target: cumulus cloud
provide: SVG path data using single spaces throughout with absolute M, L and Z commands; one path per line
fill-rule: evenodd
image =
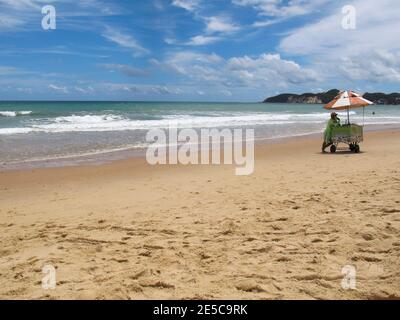
M 342 21 L 344 17 L 342 13 L 342 6 L 338 5 L 334 13 L 316 22 L 294 30 L 286 37 L 281 41 L 280 48 L 286 52 L 303 55 L 308 54 L 332 53 L 336 50 L 341 50 L 334 53 L 339 56 L 357 52 L 357 53 L 378 48 L 385 48 L 400 49 L 400 43 L 397 41 L 393 41 L 393 30 L 399 30 L 400 26 L 400 21 L 398 18 L 400 14 L 400 8 L 397 0 L 384 0 L 377 2 L 374 0 L 363 0 L 352 3 L 356 11 L 356 30 L 347 30 L 342 27 Z
M 393 53 L 383 49 L 378 49 L 371 52 L 364 54 L 363 58 L 357 57 L 343 57 L 340 64 L 338 66 L 339 71 L 348 79 L 353 80 L 363 80 L 367 79 L 374 82 L 381 82 L 400 83 L 400 52 Z
M 168 54 L 165 60 L 161 62 L 155 61 L 158 65 L 164 68 L 164 69 L 171 70 L 180 75 L 191 78 L 196 79 L 200 81 L 219 81 L 219 75 L 218 70 L 219 66 L 224 60 L 223 58 L 213 53 L 211 54 L 205 54 L 188 51 L 183 51 L 170 54 Z
M 335 76 L 343 75 L 349 80 L 360 79 L 379 82 L 384 81 L 398 82 L 400 70 L 398 60 L 400 49 L 400 42 L 394 40 L 394 30 L 400 30 L 400 8 L 397 0 L 383 0 L 378 2 L 374 0 L 360 0 L 352 3 L 356 11 L 356 29 L 344 29 L 341 24 L 344 17 L 340 4 L 334 13 L 316 22 L 294 30 L 290 34 L 283 38 L 279 46 L 280 50 L 291 55 L 302 55 L 312 61 L 317 69 Z
M 239 30 L 240 28 L 232 22 L 231 22 L 229 18 L 225 17 L 221 17 L 216 16 L 212 17 L 205 18 L 206 24 L 206 31 L 210 33 L 217 33 L 215 32 L 227 33 Z
M 315 82 L 319 80 L 317 73 L 312 70 L 301 67 L 301 66 L 293 61 L 282 59 L 279 54 L 270 54 L 266 53 L 256 57 L 252 58 L 248 56 L 240 57 L 235 57 L 228 60 L 227 64 L 227 68 L 234 76 L 238 81 L 249 86 L 270 86 L 285 87 L 291 84 L 294 85 L 301 85 Z
M 267 53 L 254 57 L 247 56 L 235 57 L 225 59 L 215 54 L 205 54 L 187 51 L 169 54 L 163 62 L 156 61 L 160 66 L 174 71 L 178 74 L 196 81 L 200 85 L 219 85 L 226 89 L 230 87 L 238 87 L 261 88 L 272 87 L 277 88 L 282 87 L 284 88 L 290 85 L 303 85 L 318 82 L 320 78 L 315 71 L 302 67 L 293 61 L 282 59 L 280 55 Z

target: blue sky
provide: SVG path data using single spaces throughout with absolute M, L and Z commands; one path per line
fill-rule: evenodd
M 18 99 L 95 100 L 179 100 L 202 101 L 259 101 L 268 96 L 284 92 L 324 91 L 332 88 L 387 92 L 400 91 L 400 45 L 398 41 L 400 26 L 400 3 L 396 0 L 360 0 L 356 1 L 298 0 L 140 0 L 120 1 L 86 0 L 79 1 L 57 0 L 0 0 L 0 100 Z M 51 4 L 56 10 L 56 30 L 42 29 L 42 7 Z M 344 29 L 341 23 L 345 15 L 342 10 L 345 5 L 351 5 L 356 10 L 356 29 Z

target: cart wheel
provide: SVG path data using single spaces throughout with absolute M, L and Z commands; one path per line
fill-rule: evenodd
M 355 150 L 355 145 L 353 144 L 351 144 L 349 145 L 350 151 L 354 152 Z
M 359 153 L 360 151 L 360 147 L 357 143 L 354 147 L 354 151 L 355 153 Z
M 337 149 L 335 145 L 332 145 L 330 148 L 331 153 L 335 153 Z

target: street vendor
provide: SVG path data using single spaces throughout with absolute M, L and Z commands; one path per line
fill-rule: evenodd
M 337 126 L 340 126 L 340 120 L 338 117 L 337 113 L 333 112 L 332 114 L 331 112 L 331 118 L 328 122 L 326 129 L 324 133 L 324 141 L 322 147 L 322 152 L 325 153 L 325 149 L 333 144 L 332 138 L 333 128 Z

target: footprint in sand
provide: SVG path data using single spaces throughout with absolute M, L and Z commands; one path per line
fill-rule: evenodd
M 383 207 L 382 212 L 387 213 L 399 213 L 400 211 L 400 209 L 394 208 L 384 208 Z
M 237 284 L 235 285 L 236 289 L 241 291 L 253 293 L 259 293 L 267 291 L 259 285 L 250 281 L 245 281 Z
M 374 236 L 373 235 L 368 233 L 365 233 L 361 235 L 362 238 L 367 241 L 370 241 L 374 239 Z

